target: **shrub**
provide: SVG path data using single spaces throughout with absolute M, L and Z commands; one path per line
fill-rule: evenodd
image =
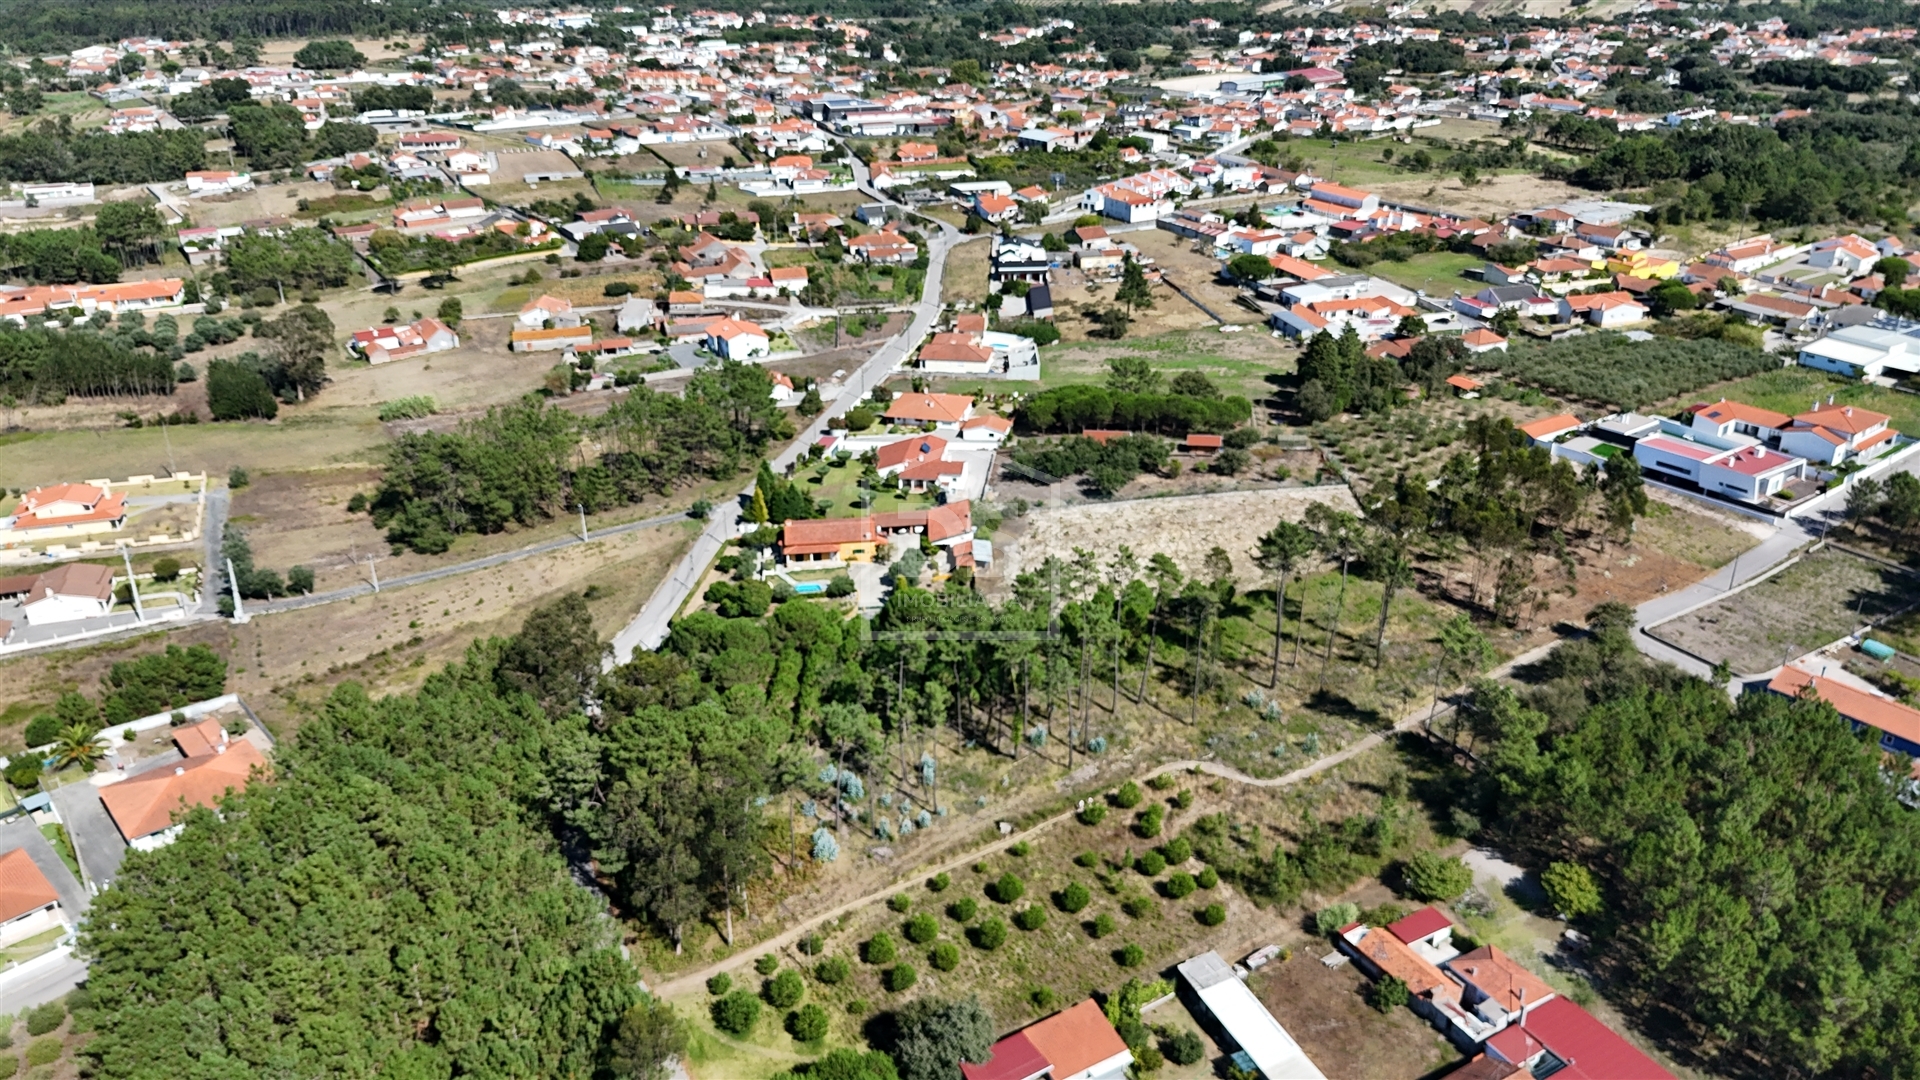
M 9 764 L 4 771 L 5 780 L 14 787 L 23 790 L 34 787 L 41 777 L 43 766 L 41 759 L 25 755 L 20 755 Z
M 804 984 L 798 972 L 788 968 L 780 972 L 763 985 L 763 993 L 767 1002 L 777 1009 L 787 1009 L 797 1004 L 804 994 Z
M 1014 856 L 1024 858 L 1031 852 L 1031 846 L 1029 842 L 1024 839 L 1010 846 L 1009 853 Z
M 1143 797 L 1138 785 L 1130 780 L 1124 783 L 1114 792 L 1110 798 L 1113 805 L 1121 809 L 1131 809 L 1139 804 Z
M 897 913 L 905 913 L 910 909 L 912 902 L 910 897 L 904 892 L 893 896 L 888 903 L 889 908 Z
M 902 992 L 912 987 L 917 982 L 917 970 L 912 964 L 902 963 L 888 969 L 884 980 L 887 991 L 897 993 Z
M 1211 889 L 1217 886 L 1219 882 L 1219 875 L 1216 869 L 1210 865 L 1202 869 L 1195 879 L 1199 887 L 1203 889 Z
M 1194 800 L 1194 793 L 1189 789 L 1184 789 L 1177 793 L 1172 802 L 1176 809 L 1184 810 L 1190 807 Z
M 1014 920 L 1017 926 L 1025 931 L 1032 931 L 1040 929 L 1046 923 L 1048 916 L 1046 909 L 1039 904 L 1032 904 L 1015 915 Z
M 955 921 L 964 923 L 972 920 L 977 913 L 978 907 L 977 902 L 971 898 L 961 898 L 947 906 L 947 914 Z
M 1128 916 L 1137 919 L 1146 917 L 1154 913 L 1156 906 L 1152 897 L 1144 895 L 1138 895 L 1130 898 L 1123 902 L 1122 909 Z
M 1163 773 L 1150 778 L 1147 782 L 1147 786 L 1155 791 L 1166 791 L 1175 785 L 1178 781 L 1176 775 L 1172 773 Z
M 973 932 L 973 943 L 982 950 L 992 951 L 1004 944 L 1008 933 L 1005 923 L 997 918 L 989 918 L 982 922 Z
M 1198 1034 L 1190 1030 L 1182 1030 L 1177 1034 L 1163 1041 L 1160 1048 L 1166 1059 L 1181 1067 L 1199 1062 L 1204 1055 L 1204 1045 Z
M 1564 862 L 1553 862 L 1541 875 L 1542 885 L 1554 909 L 1567 917 L 1576 918 L 1597 913 L 1602 909 L 1602 898 L 1591 873 L 1582 865 Z
M 777 957 L 772 954 L 765 954 L 755 960 L 755 971 L 762 976 L 772 976 L 779 968 L 779 962 Z
M 726 995 L 732 989 L 732 979 L 728 973 L 722 972 L 710 977 L 706 982 L 706 988 L 711 995 L 718 997 Z
M 863 958 L 869 965 L 878 965 L 890 963 L 896 958 L 896 947 L 889 934 L 883 931 L 874 934 L 865 945 Z
M 1339 902 L 1322 909 L 1315 915 L 1315 930 L 1322 935 L 1332 935 L 1344 927 L 1358 920 L 1359 910 L 1358 905 L 1351 902 Z
M 1056 904 L 1064 913 L 1075 914 L 1085 909 L 1091 899 L 1090 891 L 1078 882 L 1072 882 L 1056 896 Z
M 1075 857 L 1074 863 L 1083 868 L 1091 869 L 1099 864 L 1100 858 L 1098 854 L 1092 851 L 1084 851 Z
M 818 1042 L 827 1036 L 829 1025 L 827 1013 L 819 1005 L 810 1003 L 789 1014 L 786 1023 L 787 1032 L 797 1041 L 808 1043 Z
M 181 568 L 181 563 L 170 555 L 156 560 L 152 568 L 153 579 L 157 582 L 171 582 L 178 578 Z
M 1403 879 L 1409 894 L 1420 900 L 1447 900 L 1463 895 L 1473 884 L 1472 872 L 1457 858 L 1443 857 L 1431 850 L 1422 850 L 1408 860 L 1403 869 Z
M 31 1036 L 44 1035 L 57 1029 L 66 1018 L 67 1012 L 65 1005 L 58 1000 L 40 1005 L 28 1011 L 25 1018 L 27 1033 Z
M 55 715 L 42 714 L 33 718 L 27 725 L 23 737 L 28 747 L 37 747 L 53 742 L 59 738 L 62 726 L 61 722 Z
M 904 932 L 908 940 L 916 944 L 925 944 L 934 940 L 938 935 L 938 926 L 933 916 L 926 913 L 919 913 L 905 923 Z
M 951 881 L 950 874 L 941 871 L 928 881 L 927 886 L 929 890 L 936 893 L 944 891 L 950 887 Z
M 759 1019 L 761 1007 L 759 999 L 748 990 L 738 989 L 713 1002 L 711 1008 L 711 1016 L 716 1027 L 725 1032 L 738 1036 L 744 1036 L 753 1030 Z
M 951 971 L 957 966 L 959 959 L 959 951 L 956 945 L 951 942 L 941 942 L 934 947 L 930 955 L 930 962 L 935 969 L 945 972 Z
M 1164 1064 L 1164 1057 L 1160 1050 L 1151 1044 L 1143 1044 L 1133 1050 L 1134 1058 L 1140 1072 L 1144 1074 L 1155 1071 Z
M 1135 869 L 1144 876 L 1151 877 L 1156 877 L 1166 869 L 1166 860 L 1156 851 L 1150 850 L 1137 857 L 1135 861 Z
M 1183 836 L 1173 839 L 1163 846 L 1161 850 L 1168 865 L 1177 866 L 1188 862 L 1192 857 L 1192 846 L 1190 841 Z
M 1122 967 L 1130 968 L 1139 966 L 1144 960 L 1144 950 L 1136 944 L 1130 943 L 1115 952 L 1115 961 Z
M 244 467 L 236 465 L 229 468 L 229 487 L 234 490 L 243 489 L 250 485 L 250 474 Z
M 799 950 L 804 954 L 810 956 L 816 956 L 820 954 L 824 945 L 822 937 L 818 934 L 809 934 L 797 943 Z
M 1195 915 L 1203 925 L 1210 927 L 1220 926 L 1226 920 L 1226 910 L 1223 904 L 1217 902 L 1208 905 Z
M 1087 826 L 1097 826 L 1106 818 L 1107 808 L 1104 804 L 1096 802 L 1090 802 L 1079 811 L 1078 820 Z
M 993 899 L 1002 904 L 1013 904 L 1024 896 L 1025 890 L 1024 882 L 1010 871 L 1002 875 L 993 886 Z
M 250 418 L 275 419 L 279 405 L 266 379 L 257 370 L 240 363 L 216 359 L 209 364 L 206 383 L 209 408 L 213 419 L 217 421 L 245 420 Z
M 1174 900 L 1182 899 L 1192 894 L 1197 888 L 1194 878 L 1190 874 L 1183 872 L 1175 872 L 1165 884 L 1166 895 Z
M 10 1078 L 17 1075 L 21 1064 L 21 1060 L 11 1055 L 0 1055 L 0 1078 Z M 10 1036 L 6 1045 L 11 1046 Z
M 815 978 L 824 985 L 835 985 L 844 981 L 850 973 L 850 963 L 842 956 L 832 956 L 822 960 L 815 968 Z
M 1407 1004 L 1410 999 L 1410 993 L 1406 983 L 1396 976 L 1387 975 L 1372 987 L 1369 994 L 1369 1002 L 1376 1011 L 1385 1014 Z
M 1110 913 L 1102 912 L 1093 919 L 1089 929 L 1090 935 L 1097 939 L 1111 935 L 1117 928 L 1116 921 Z
M 1165 811 L 1162 806 L 1155 804 L 1141 815 L 1135 825 L 1135 832 L 1141 837 L 1150 839 L 1159 836 L 1163 828 Z

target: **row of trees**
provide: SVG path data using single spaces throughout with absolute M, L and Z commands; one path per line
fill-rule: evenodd
M 94 396 L 170 394 L 176 385 L 175 367 L 167 355 L 146 349 L 129 348 L 108 337 L 91 333 L 56 332 L 42 328 L 20 330 L 0 328 L 0 392 L 26 402 L 57 403 L 68 396 Z
M 184 173 L 206 167 L 205 133 L 195 130 L 161 131 L 112 135 L 96 132 L 75 132 L 67 115 L 41 121 L 24 133 L 0 137 L 0 175 L 19 182 L 89 181 L 99 184 L 135 184 L 178 180 Z
M 1298 363 L 1299 388 L 1294 405 L 1306 420 L 1318 422 L 1343 412 L 1384 412 L 1405 401 L 1405 388 L 1410 384 L 1420 385 L 1428 394 L 1438 391 L 1448 377 L 1462 370 L 1469 353 L 1455 335 L 1419 336 L 1406 357 L 1398 360 L 1389 355 L 1371 356 L 1351 325 L 1338 336 L 1323 332 L 1311 338 Z M 1416 316 L 1407 318 L 1406 332 L 1424 335 L 1425 326 Z
M 265 105 L 249 102 L 233 104 L 226 109 L 235 152 L 246 158 L 250 167 L 257 170 L 298 168 L 307 161 L 374 149 L 378 135 L 371 126 L 332 120 L 313 132 L 307 132 L 301 112 L 288 104 Z
M 790 425 L 772 404 L 767 373 L 751 365 L 728 363 L 697 372 L 680 398 L 635 387 L 603 416 L 588 422 L 536 400 L 494 410 L 452 432 L 407 433 L 389 449 L 388 467 L 371 507 L 375 523 L 387 530 L 390 541 L 427 553 L 444 552 L 459 534 L 499 532 L 511 523 L 527 527 L 580 505 L 592 511 L 665 493 L 684 481 L 732 477 L 772 439 L 790 434 Z
M 1253 405 L 1241 396 L 1195 396 L 1190 394 L 1118 391 L 1097 385 L 1075 384 L 1044 390 L 1024 400 L 1014 416 L 1023 431 L 1042 433 L 1076 433 L 1088 429 L 1116 429 L 1173 434 L 1226 431 L 1251 419 Z

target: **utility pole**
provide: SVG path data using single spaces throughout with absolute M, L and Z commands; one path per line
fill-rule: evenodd
M 161 426 L 169 463 L 169 477 L 176 475 L 178 471 L 176 465 L 170 441 L 170 434 L 168 430 L 171 425 L 170 420 L 163 416 Z
M 371 585 L 373 590 L 376 594 L 381 590 L 377 573 L 376 556 L 370 553 L 367 559 L 367 563 L 371 578 Z
M 245 612 L 237 578 L 230 556 L 226 561 L 228 579 L 233 601 L 233 622 L 237 624 L 246 624 L 250 619 Z
M 582 543 L 587 542 L 589 538 L 583 502 L 576 505 L 580 514 Z
M 127 574 L 129 590 L 135 609 L 138 622 L 144 624 L 144 613 L 141 599 L 138 590 L 137 582 L 131 565 L 129 552 L 125 546 L 121 544 L 120 549 Z

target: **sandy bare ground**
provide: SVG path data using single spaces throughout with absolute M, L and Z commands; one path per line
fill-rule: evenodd
M 1157 552 L 1170 556 L 1185 574 L 1202 574 L 1205 556 L 1217 544 L 1231 555 L 1237 579 L 1250 584 L 1258 577 L 1250 555 L 1259 537 L 1281 520 L 1300 521 L 1314 503 L 1325 503 L 1356 514 L 1359 507 L 1345 485 L 1273 489 L 1089 504 L 1035 511 L 1026 518 L 1024 533 L 1002 553 L 996 575 L 1010 581 L 1025 568 L 1039 567 L 1050 555 L 1071 561 L 1077 547 L 1097 553 L 1103 561 L 1125 544 L 1143 561 Z
M 1594 193 L 1560 182 L 1529 174 L 1516 174 L 1483 178 L 1471 187 L 1463 186 L 1458 177 L 1431 174 L 1424 177 L 1370 185 L 1382 198 L 1439 208 L 1495 220 L 1517 211 L 1583 198 L 1595 198 Z

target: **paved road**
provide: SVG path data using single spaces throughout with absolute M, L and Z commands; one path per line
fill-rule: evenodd
M 86 980 L 89 971 L 86 963 L 68 952 L 57 955 L 52 954 L 29 962 L 25 971 L 11 977 L 0 977 L 0 1012 L 15 1016 L 27 1009 L 63 997 Z
M 402 588 L 486 569 L 582 543 L 583 539 L 575 535 L 548 541 L 515 550 L 434 569 L 381 580 L 381 590 Z M 249 616 L 299 610 L 359 596 L 372 595 L 375 591 L 370 583 L 361 583 L 347 588 L 269 601 L 245 601 L 245 610 Z M 675 513 L 590 531 L 587 538 L 596 540 L 689 519 L 687 513 Z
M 839 397 L 770 462 L 775 472 L 780 474 L 828 430 L 827 421 L 853 407 L 910 355 L 922 338 L 932 331 L 941 312 L 941 295 L 945 256 L 961 235 L 951 226 L 928 217 L 937 228 L 929 243 L 929 265 L 920 302 L 913 307 L 913 318 L 903 331 L 881 345 L 865 363 L 849 375 Z M 627 662 L 636 651 L 656 649 L 666 638 L 670 624 L 714 558 L 738 532 L 740 507 L 736 500 L 714 508 L 707 527 L 665 581 L 660 584 L 634 619 L 615 635 L 609 666 Z M 867 167 L 855 160 L 854 175 L 863 193 L 880 202 L 894 202 L 871 187 Z
M 208 490 L 203 525 L 204 563 L 201 583 L 202 601 L 201 614 L 217 616 L 219 611 L 219 597 L 226 587 L 226 573 L 224 560 L 220 554 L 226 523 L 230 513 L 230 495 L 226 489 Z

